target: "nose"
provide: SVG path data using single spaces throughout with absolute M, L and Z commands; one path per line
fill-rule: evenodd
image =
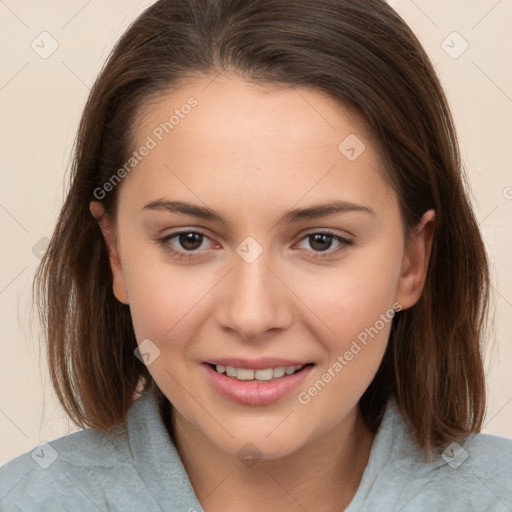
M 235 253 L 232 269 L 220 284 L 220 297 L 217 293 L 216 315 L 218 323 L 223 329 L 235 331 L 242 339 L 254 341 L 264 336 L 267 332 L 286 329 L 292 322 L 292 301 L 293 295 L 286 281 L 264 252 L 254 261 L 249 263 Z

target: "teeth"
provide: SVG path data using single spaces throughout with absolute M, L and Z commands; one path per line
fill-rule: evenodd
M 270 380 L 274 377 L 272 368 L 267 368 L 269 369 L 259 369 L 254 372 L 254 375 L 256 380 Z
M 216 371 L 219 373 L 226 373 L 227 376 L 235 378 L 239 380 L 250 380 L 269 381 L 273 379 L 280 378 L 286 375 L 290 375 L 303 368 L 304 365 L 284 367 L 280 367 L 254 370 L 250 369 L 236 368 L 230 366 L 216 365 Z
M 250 369 L 236 369 L 236 378 L 239 380 L 253 380 L 254 378 L 255 371 Z
M 278 367 L 273 369 L 273 377 L 275 378 L 279 378 L 284 376 L 286 372 L 286 371 L 285 367 Z

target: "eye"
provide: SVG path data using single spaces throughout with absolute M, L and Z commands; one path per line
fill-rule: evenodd
M 172 254 L 174 258 L 181 259 L 188 259 L 200 257 L 203 252 L 209 250 L 202 247 L 205 240 L 209 240 L 205 233 L 193 230 L 187 230 L 170 234 L 157 240 L 164 250 Z M 307 234 L 300 240 L 302 242 L 307 240 L 312 248 L 311 256 L 315 258 L 326 258 L 345 250 L 348 246 L 352 245 L 353 241 L 336 234 L 327 230 Z M 339 244 L 337 248 L 333 250 L 329 250 L 334 240 Z M 176 245 L 170 242 L 176 238 Z
M 190 230 L 186 231 L 182 231 L 171 234 L 157 240 L 164 250 L 171 253 L 176 259 L 188 259 L 196 257 L 198 256 L 196 254 L 203 244 L 204 239 L 208 239 L 204 233 L 197 231 Z M 170 241 L 176 239 L 177 244 L 183 249 L 177 248 Z M 204 246 L 202 252 L 204 252 Z
M 313 250 L 312 256 L 316 258 L 323 258 L 331 256 L 345 250 L 348 246 L 352 245 L 353 241 L 336 234 L 330 231 L 320 231 L 307 234 L 301 241 L 308 241 Z M 334 239 L 336 241 L 340 244 L 335 250 L 328 251 L 332 244 Z

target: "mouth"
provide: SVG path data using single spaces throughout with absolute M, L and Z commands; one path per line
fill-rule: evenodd
M 305 367 L 313 365 L 315 363 L 309 363 L 296 365 L 280 366 L 257 369 L 244 368 L 218 364 L 207 363 L 211 368 L 217 372 L 235 380 L 244 381 L 258 381 L 267 382 L 272 381 L 301 372 Z
M 316 363 L 305 363 L 298 361 L 269 360 L 249 361 L 231 359 L 204 363 L 202 365 L 205 371 L 207 380 L 215 391 L 225 399 L 247 406 L 265 406 L 289 397 L 296 388 L 303 385 Z

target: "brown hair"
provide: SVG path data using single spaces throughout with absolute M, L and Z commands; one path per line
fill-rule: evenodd
M 359 402 L 365 421 L 375 431 L 389 396 L 395 396 L 402 413 L 414 430 L 419 446 L 426 452 L 480 430 L 486 405 L 481 345 L 484 339 L 490 284 L 486 252 L 470 202 L 452 117 L 442 87 L 421 44 L 399 15 L 382 0 L 160 0 L 144 11 L 119 40 L 91 90 L 76 137 L 69 190 L 48 249 L 37 272 L 34 290 L 45 329 L 51 380 L 63 408 L 77 425 L 104 430 L 124 421 L 138 383 L 154 385 L 147 369 L 133 354 L 137 345 L 128 308 L 114 298 L 107 248 L 98 225 L 88 209 L 96 189 L 108 181 L 133 150 L 133 129 L 144 105 L 180 86 L 185 79 L 231 71 L 254 83 L 309 87 L 326 93 L 342 105 L 358 112 L 376 141 L 387 176 L 399 199 L 405 231 L 408 235 L 428 208 L 437 212 L 430 262 L 422 297 L 412 308 L 396 312 L 385 357 L 374 379 Z M 106 214 L 114 220 L 119 186 L 102 199 Z

